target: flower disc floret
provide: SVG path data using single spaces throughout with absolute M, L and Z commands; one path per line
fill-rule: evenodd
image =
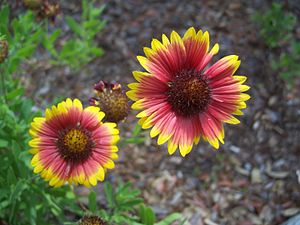
M 206 80 L 200 74 L 195 71 L 183 70 L 179 74 L 175 76 L 174 80 L 168 83 L 169 87 L 167 94 L 167 100 L 170 104 L 172 106 L 172 110 L 178 115 L 185 117 L 189 117 L 201 112 L 205 110 L 210 100 L 210 90 Z
M 99 217 L 94 215 L 86 215 L 79 221 L 79 225 L 107 225 L 107 222 L 106 222 Z

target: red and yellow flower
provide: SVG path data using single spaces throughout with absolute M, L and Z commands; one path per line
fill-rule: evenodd
M 33 139 L 28 143 L 31 147 L 30 153 L 34 155 L 30 163 L 34 168 L 34 173 L 40 173 L 41 177 L 48 181 L 51 186 L 59 187 L 69 181 L 69 183 L 82 184 L 88 187 L 96 185 L 98 180 L 103 181 L 107 169 L 112 169 L 115 165 L 113 161 L 119 156 L 116 153 L 118 150 L 116 143 L 119 139 L 119 132 L 115 123 L 103 123 L 102 120 L 105 115 L 98 107 L 92 106 L 83 109 L 82 103 L 77 99 L 74 100 L 68 99 L 49 109 L 45 110 L 45 117 L 36 117 L 31 124 L 31 128 L 29 132 Z
M 174 31 L 171 33 L 170 40 L 166 35 L 162 34 L 162 42 L 154 38 L 151 43 L 151 48 L 145 47 L 144 52 L 146 56 L 138 56 L 137 58 L 141 65 L 148 72 L 134 71 L 133 76 L 138 82 L 127 85 L 131 90 L 127 92 L 127 96 L 135 102 L 131 108 L 142 111 L 136 116 L 140 118 L 139 123 L 144 129 L 151 128 L 150 135 L 152 138 L 158 136 L 158 145 L 168 142 L 168 150 L 171 155 L 179 148 L 181 155 L 184 156 L 190 152 L 194 144 L 198 143 L 201 137 L 215 148 L 219 149 L 219 142 L 224 143 L 224 132 L 223 123 L 238 124 L 240 121 L 233 115 L 242 115 L 241 109 L 246 107 L 245 101 L 251 97 L 247 94 L 243 93 L 250 88 L 246 85 L 242 85 L 246 80 L 245 76 L 234 75 L 240 64 L 240 61 L 236 55 L 230 55 L 221 59 L 205 70 L 213 56 L 218 53 L 219 45 L 215 44 L 209 52 L 209 34 L 200 30 L 197 33 L 194 28 L 189 28 L 182 38 Z

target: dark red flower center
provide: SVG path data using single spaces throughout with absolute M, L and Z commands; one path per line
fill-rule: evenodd
M 200 113 L 204 111 L 209 103 L 211 98 L 210 95 L 210 90 L 207 81 L 200 72 L 192 70 L 183 70 L 176 75 L 173 81 L 169 82 L 169 89 L 167 93 L 167 99 L 170 104 L 175 112 L 179 115 L 187 117 L 195 115 Z
M 93 146 L 94 145 L 92 140 L 91 139 L 91 133 L 88 131 L 79 127 L 75 127 L 77 128 L 69 128 L 59 132 L 59 136 L 57 141 L 56 144 L 63 158 L 68 161 L 77 162 L 81 162 L 85 160 L 90 156 L 91 150 Z

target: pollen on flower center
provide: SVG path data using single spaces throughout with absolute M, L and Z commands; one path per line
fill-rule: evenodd
M 179 115 L 187 117 L 192 116 L 201 112 L 205 110 L 210 100 L 210 90 L 207 82 L 199 72 L 191 70 L 183 70 L 175 76 L 175 79 L 169 83 L 169 89 L 167 93 L 167 99 L 170 104 L 175 112 Z
M 81 131 L 77 129 L 71 129 L 64 137 L 64 145 L 72 152 L 80 152 L 84 151 L 88 142 L 88 138 L 86 134 L 85 134 Z
M 75 128 L 71 128 L 73 129 L 67 129 L 61 132 L 57 141 L 57 146 L 63 158 L 74 162 L 82 161 L 86 159 L 89 155 L 93 146 L 93 143 L 90 138 L 90 132 L 87 131 L 83 129 Z

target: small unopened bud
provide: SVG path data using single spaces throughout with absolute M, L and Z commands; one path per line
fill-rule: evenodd
M 102 81 L 100 81 L 94 85 L 94 88 L 96 92 L 103 92 L 106 87 L 106 84 Z
M 101 110 L 105 113 L 105 117 L 104 120 L 109 122 L 113 122 L 117 123 L 123 120 L 127 117 L 129 110 L 129 104 L 128 99 L 124 92 L 123 93 L 122 88 L 120 84 L 116 82 L 108 83 L 101 81 L 98 82 L 98 83 L 94 85 L 94 89 L 96 93 L 97 96 L 89 99 L 89 104 L 95 106 L 99 106 Z
M 93 97 L 89 99 L 89 104 L 92 106 L 99 106 L 99 102 L 97 98 Z
M 0 64 L 7 58 L 8 54 L 8 42 L 4 39 L 0 37 Z
M 111 83 L 111 88 L 113 91 L 120 90 L 121 90 L 121 85 L 118 83 L 114 81 L 114 82 Z
M 91 215 L 87 216 L 89 215 L 85 215 L 79 222 L 79 225 L 108 225 L 107 222 L 103 221 L 100 217 Z
M 38 17 L 42 19 L 48 19 L 53 22 L 55 21 L 55 18 L 58 13 L 59 15 L 60 9 L 59 3 L 56 2 L 58 1 L 53 1 L 45 0 L 42 5 L 42 6 L 38 11 Z
M 51 4 L 49 3 L 44 5 L 44 10 L 43 12 L 45 17 L 50 18 L 55 17 L 59 12 L 60 8 L 58 3 Z

